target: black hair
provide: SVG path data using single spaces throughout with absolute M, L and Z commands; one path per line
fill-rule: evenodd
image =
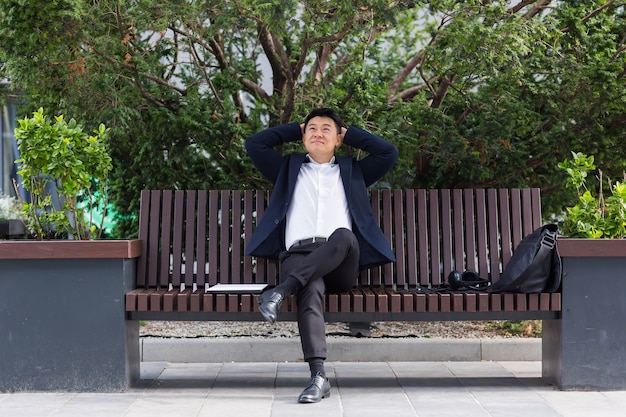
M 332 119 L 336 123 L 338 133 L 341 133 L 341 127 L 345 126 L 343 121 L 334 109 L 328 108 L 317 108 L 312 110 L 311 110 L 304 120 L 304 125 L 305 129 L 310 120 L 315 117 L 327 117 Z

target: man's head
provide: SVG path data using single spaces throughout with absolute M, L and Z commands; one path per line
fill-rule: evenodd
M 303 133 L 302 140 L 307 151 L 313 160 L 319 163 L 325 163 L 330 161 L 334 154 L 335 149 L 339 148 L 343 140 L 343 136 L 342 131 L 343 123 L 341 119 L 334 110 L 327 108 L 319 108 L 311 111 L 307 116 L 303 124 Z
M 341 133 L 341 128 L 345 125 L 341 119 L 334 109 L 328 108 L 318 108 L 311 110 L 307 116 L 304 121 L 304 126 L 305 130 L 310 120 L 316 117 L 325 117 L 329 118 L 333 120 L 335 124 L 337 129 L 337 133 Z

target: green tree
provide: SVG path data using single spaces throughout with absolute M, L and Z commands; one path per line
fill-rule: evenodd
M 230 188 L 269 186 L 252 168 L 242 145 L 247 134 L 268 126 L 300 119 L 312 106 L 337 106 L 348 122 L 367 128 L 397 144 L 402 158 L 381 187 L 499 187 L 538 186 L 544 190 L 545 213 L 560 212 L 570 201 L 563 190 L 564 174 L 556 165 L 574 151 L 595 155 L 607 172 L 622 172 L 626 155 L 621 146 L 626 110 L 625 6 L 618 1 L 480 0 L 416 0 L 353 2 L 220 0 L 154 2 L 147 0 L 124 2 L 109 0 L 0 0 L 0 71 L 28 96 L 24 113 L 43 105 L 55 112 L 111 127 L 110 146 L 114 162 L 112 197 L 121 218 L 121 235 L 133 233 L 132 215 L 137 209 L 140 188 Z

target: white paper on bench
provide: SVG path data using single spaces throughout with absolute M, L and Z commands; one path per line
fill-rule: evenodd
M 210 287 L 205 292 L 228 293 L 259 293 L 263 291 L 269 284 L 217 284 Z

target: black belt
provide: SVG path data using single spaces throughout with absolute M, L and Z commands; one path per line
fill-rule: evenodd
M 311 238 L 310 238 L 298 240 L 292 244 L 290 248 L 298 247 L 299 246 L 306 245 L 318 242 L 322 243 L 327 241 L 328 239 L 324 237 L 313 237 Z

